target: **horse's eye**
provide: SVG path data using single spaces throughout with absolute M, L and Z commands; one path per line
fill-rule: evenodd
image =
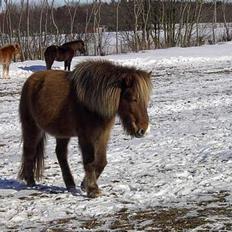
M 137 98 L 132 98 L 133 103 L 134 102 L 137 102 L 138 101 Z

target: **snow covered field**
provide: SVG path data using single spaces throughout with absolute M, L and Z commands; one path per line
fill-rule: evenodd
M 232 43 L 190 48 L 174 48 L 104 57 L 124 65 L 132 65 L 153 72 L 153 81 L 154 87 L 149 109 L 151 128 L 151 133 L 142 139 L 132 139 L 124 134 L 118 121 L 113 129 L 108 149 L 108 164 L 99 181 L 99 185 L 102 189 L 104 195 L 96 199 L 89 199 L 81 192 L 75 196 L 67 192 L 64 186 L 59 166 L 54 152 L 55 144 L 54 138 L 49 136 L 46 149 L 45 171 L 43 181 L 35 188 L 29 189 L 22 183 L 17 180 L 17 173 L 19 168 L 21 156 L 21 134 L 18 116 L 18 106 L 21 88 L 25 80 L 32 72 L 45 69 L 45 61 L 26 61 L 11 64 L 10 73 L 11 80 L 0 80 L 0 231 L 87 231 L 91 229 L 103 231 L 108 229 L 160 231 L 180 231 L 215 230 L 232 231 L 232 98 Z M 77 138 L 73 138 L 69 148 L 69 161 L 77 186 L 83 178 L 83 170 L 81 158 L 77 143 Z M 134 216 L 146 211 L 153 212 L 142 220 Z M 74 57 L 73 65 L 87 58 L 95 59 L 95 57 Z M 63 62 L 58 62 L 54 64 L 54 69 L 63 69 Z M 120 220 L 130 224 L 130 227 L 123 226 Z M 174 208 L 177 212 L 174 217 L 170 216 Z M 165 218 L 162 222 L 159 216 L 159 212 Z M 125 218 L 119 220 L 119 214 L 123 214 Z M 194 223 L 197 217 L 200 223 Z M 174 225 L 179 220 L 178 228 Z

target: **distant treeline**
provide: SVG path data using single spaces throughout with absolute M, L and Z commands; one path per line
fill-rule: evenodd
M 164 0 L 160 1 L 156 0 L 126 0 L 106 2 L 101 2 L 100 0 L 88 1 L 89 4 L 80 4 L 80 1 L 66 0 L 64 6 L 56 6 L 54 0 L 43 0 L 30 2 L 29 0 L 21 0 L 19 4 L 11 0 L 4 0 L 0 16 L 0 45 L 16 41 L 20 43 L 23 48 L 23 54 L 21 59 L 28 59 L 43 58 L 43 54 L 44 48 L 52 43 L 59 44 L 69 40 L 81 38 L 93 47 L 93 54 L 104 54 L 104 49 L 103 32 L 115 32 L 115 52 L 120 52 L 128 50 L 133 51 L 144 49 L 178 46 L 182 46 L 201 45 L 206 39 L 202 33 L 202 23 L 211 23 L 211 39 L 207 38 L 212 43 L 218 42 L 215 33 L 218 22 L 222 24 L 224 28 L 224 33 L 221 40 L 231 40 L 231 34 L 228 22 L 232 22 L 232 4 L 228 1 L 190 1 Z

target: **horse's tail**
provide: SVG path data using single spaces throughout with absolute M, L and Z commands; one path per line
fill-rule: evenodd
M 56 59 L 58 48 L 58 46 L 52 45 L 48 47 L 47 47 L 44 53 L 44 57 L 46 65 L 47 70 L 50 70 L 55 59 Z
M 46 137 L 44 132 L 42 136 L 40 139 L 38 144 L 37 145 L 36 153 L 35 155 L 34 168 L 33 166 L 34 170 L 34 174 L 37 181 L 41 179 L 43 175 L 44 167 L 44 149 L 46 141 Z
M 35 179 L 38 181 L 42 178 L 43 174 L 44 166 L 44 147 L 46 140 L 46 136 L 44 135 L 40 140 L 37 145 L 36 150 L 35 156 L 32 162 L 32 168 L 34 175 Z M 27 180 L 27 162 L 25 154 L 25 152 L 23 152 L 21 164 L 20 170 L 18 176 L 18 178 L 23 180 Z
M 38 127 L 33 117 L 31 108 L 33 96 L 29 95 L 29 84 L 30 80 L 27 80 L 23 87 L 19 107 L 19 112 L 22 130 L 22 134 L 23 150 L 21 165 L 20 170 L 18 176 L 21 179 L 28 181 L 30 174 L 30 169 L 34 175 L 33 178 L 35 177 L 37 180 L 41 179 L 43 173 L 44 167 L 44 147 L 46 139 L 45 133 Z
M 48 48 L 47 48 L 44 53 L 44 57 L 46 65 L 47 70 L 51 69 L 51 67 L 50 62 L 51 64 L 50 59 L 52 58 L 49 57 L 48 50 L 49 52 Z

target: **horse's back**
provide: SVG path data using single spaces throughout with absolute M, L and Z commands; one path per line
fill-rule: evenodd
M 51 69 L 51 67 L 57 55 L 57 46 L 53 45 L 52 45 L 48 47 L 47 47 L 44 53 L 44 56 L 46 64 L 47 69 Z
M 69 90 L 69 85 L 70 85 L 69 81 L 67 77 L 69 73 L 69 72 L 64 71 L 60 70 L 48 70 L 46 71 L 40 71 L 32 74 L 26 81 L 24 85 L 25 87 L 26 85 L 28 90 L 27 90 L 30 95 L 39 95 L 35 97 L 38 99 L 43 98 L 45 97 L 50 98 L 53 96 L 56 96 L 56 98 L 63 94 Z
M 52 57 L 56 56 L 57 50 L 57 46 L 53 45 L 50 46 L 45 49 L 44 55 L 46 59 L 46 57 Z
M 68 77 L 69 72 L 64 71 L 60 70 L 49 70 L 47 71 L 43 71 L 37 72 L 31 75 L 24 84 L 21 96 L 20 105 L 20 109 L 21 119 L 23 116 L 23 109 L 27 108 L 25 112 L 29 114 L 38 125 L 46 131 L 51 124 L 56 122 L 65 109 L 69 106 L 70 84 Z
M 57 51 L 57 55 L 55 59 L 57 61 L 62 61 L 69 60 L 73 58 L 75 52 L 74 51 L 72 48 L 68 47 L 59 46 Z
M 11 62 L 12 58 L 13 58 L 15 49 L 14 49 L 13 45 L 11 46 L 5 46 L 0 48 L 0 63 L 4 63 L 3 64 Z
M 64 61 L 68 59 L 72 59 L 73 55 L 74 57 L 74 53 L 75 53 L 73 49 L 67 46 L 62 46 L 50 45 L 52 46 L 47 47 L 44 53 L 45 60 L 47 64 L 48 64 L 54 61 L 54 60 L 59 61 Z

